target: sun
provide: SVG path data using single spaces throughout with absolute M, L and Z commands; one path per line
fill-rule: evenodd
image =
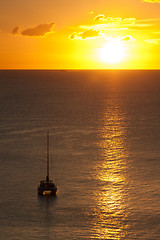
M 126 49 L 123 42 L 119 39 L 111 39 L 108 43 L 104 44 L 104 46 L 98 50 L 99 52 L 99 57 L 103 62 L 111 64 L 115 64 L 120 62 L 124 60 L 126 55 Z

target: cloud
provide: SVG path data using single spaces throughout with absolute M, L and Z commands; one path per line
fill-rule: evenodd
M 52 31 L 53 27 L 55 24 L 56 23 L 47 23 L 45 24 L 41 24 L 36 26 L 32 28 L 28 28 L 21 32 L 22 35 L 27 36 L 35 36 L 33 37 L 37 36 L 40 37 L 38 36 L 43 36 L 48 33 Z
M 77 39 L 82 40 L 87 39 L 91 39 L 100 37 L 102 35 L 101 31 L 93 30 L 94 29 L 90 29 L 88 30 L 87 30 L 83 32 L 78 32 L 78 33 L 76 32 L 72 33 L 69 37 L 69 39 L 73 40 Z
M 128 35 L 127 35 L 123 37 L 121 37 L 121 41 L 136 41 L 132 36 Z
M 160 0 L 144 0 L 144 2 L 156 3 L 160 3 Z
M 160 18 L 144 19 L 129 18 L 111 17 L 106 17 L 102 14 L 98 14 L 94 19 L 94 20 L 96 23 L 96 24 L 91 26 L 94 29 L 104 31 L 113 30 L 111 31 L 128 30 L 140 30 L 153 28 L 155 29 L 159 29 L 160 25 Z M 88 27 L 89 30 L 89 26 L 87 26 L 86 25 L 86 29 Z M 81 26 L 83 28 L 85 28 L 85 26 Z
M 19 32 L 19 26 L 17 26 L 12 30 L 12 34 L 18 34 Z
M 81 39 L 79 35 L 78 37 L 78 33 L 74 32 L 75 33 L 70 34 L 68 38 L 72 40 L 79 39 Z M 80 34 L 80 33 L 79 32 L 79 34 Z
M 160 39 L 147 39 L 144 41 L 150 44 L 160 44 Z
M 114 17 L 116 18 L 110 17 L 105 17 L 105 15 L 101 14 L 98 15 L 93 19 L 97 22 L 101 22 L 114 25 L 120 24 L 120 25 L 124 24 L 128 25 L 129 24 L 135 24 L 136 18 L 123 18 L 125 19 L 118 17 Z
M 94 22 L 90 25 L 79 25 L 77 30 L 71 34 L 70 33 L 69 39 L 73 40 L 78 39 L 80 40 L 98 38 L 105 38 L 108 36 L 113 34 L 115 36 L 117 32 L 121 32 L 125 35 L 126 34 L 130 34 L 125 36 L 120 38 L 121 41 L 136 41 L 136 39 L 135 39 L 131 36 L 133 31 L 146 31 L 159 32 L 160 22 L 160 18 L 137 19 L 133 17 L 129 18 L 111 17 L 104 17 L 106 16 L 102 14 L 98 14 L 94 19 Z
M 82 29 L 83 33 L 86 30 L 97 31 L 101 32 L 101 36 L 105 34 L 108 34 L 108 32 L 125 31 L 135 31 L 150 30 L 152 27 L 152 30 L 156 31 L 159 29 L 160 25 L 160 18 L 144 19 L 137 19 L 133 17 L 128 18 L 114 17 L 104 17 L 106 16 L 102 14 L 98 14 L 93 20 L 94 20 L 93 24 L 89 25 L 81 25 L 77 27 L 81 29 Z M 70 35 L 70 39 L 79 39 L 83 37 L 84 36 L 80 36 L 81 32 L 77 34 L 76 32 Z
M 97 15 L 94 19 L 96 21 L 104 21 L 105 17 L 103 14 L 101 14 Z
M 56 23 L 44 23 L 46 24 L 41 24 L 31 28 L 28 28 L 20 32 L 20 34 L 24 36 L 35 37 L 42 37 L 49 33 L 53 32 L 53 28 L 55 24 Z M 12 30 L 12 34 L 18 34 L 19 32 L 19 28 L 18 26 L 16 27 Z
M 96 30 L 91 29 L 89 30 L 84 31 L 81 35 L 82 39 L 91 38 L 99 37 L 101 34 L 101 32 Z

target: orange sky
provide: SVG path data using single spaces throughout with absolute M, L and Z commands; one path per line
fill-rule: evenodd
M 159 59 L 160 49 L 160 0 L 107 0 L 86 0 L 76 1 L 70 0 L 66 1 L 62 0 L 57 1 L 47 0 L 30 0 L 26 1 L 22 0 L 5 0 L 0 5 L 0 69 L 160 69 L 160 63 Z

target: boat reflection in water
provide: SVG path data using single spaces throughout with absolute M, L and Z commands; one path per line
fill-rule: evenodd
M 98 183 L 99 181 L 99 188 L 97 192 L 95 197 L 97 204 L 95 211 L 95 217 L 93 230 L 93 234 L 95 238 L 102 239 L 121 239 L 126 236 L 125 229 L 128 227 L 124 224 L 125 220 L 125 208 L 126 210 L 125 201 L 125 185 L 127 181 L 125 174 L 127 154 L 124 144 L 125 136 L 125 127 L 124 123 L 125 115 L 120 110 L 119 103 L 115 103 L 115 98 L 104 114 L 104 126 L 100 134 L 99 146 L 101 150 L 101 156 L 102 160 L 100 165 L 96 166 L 97 178 Z
M 41 195 L 49 195 L 56 196 L 57 188 L 52 180 L 49 179 L 49 132 L 47 132 L 47 173 L 46 180 L 44 180 L 40 181 L 40 185 L 38 187 L 38 194 Z

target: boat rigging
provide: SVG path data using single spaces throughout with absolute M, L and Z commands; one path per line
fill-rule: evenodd
M 53 180 L 50 180 L 49 173 L 49 131 L 47 131 L 47 173 L 46 178 L 45 180 L 41 180 L 39 185 L 38 188 L 38 194 L 41 195 L 49 195 L 56 196 L 57 188 L 54 183 Z

